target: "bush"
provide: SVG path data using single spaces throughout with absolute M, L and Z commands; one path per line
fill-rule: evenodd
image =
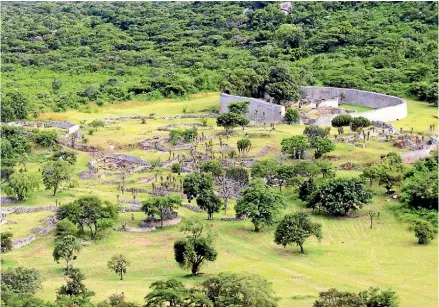
M 371 123 L 367 118 L 363 117 L 359 116 L 361 117 L 356 117 L 352 119 L 351 123 L 351 127 L 352 131 L 356 131 L 359 129 L 361 129 L 367 127 L 371 125 Z
M 300 114 L 299 114 L 298 110 L 294 109 L 288 109 L 285 114 L 284 120 L 287 124 L 291 125 L 292 124 L 296 124 L 298 123 L 300 118 Z
M 171 171 L 174 173 L 176 173 L 180 174 L 182 170 L 182 168 L 180 164 L 178 163 L 173 163 L 171 167 Z
M 48 131 L 37 131 L 34 135 L 34 139 L 35 143 L 36 143 L 43 147 L 51 147 L 57 144 L 58 140 L 58 135 L 56 131 L 50 130 L 46 130 Z
M 333 127 L 342 127 L 349 126 L 351 122 L 353 119 L 351 115 L 347 114 L 340 114 L 342 115 L 338 115 L 332 119 L 331 123 Z
M 418 244 L 428 244 L 432 239 L 433 241 L 436 232 L 430 223 L 426 221 L 420 220 L 419 220 L 415 222 L 414 229 L 415 235 L 418 239 Z

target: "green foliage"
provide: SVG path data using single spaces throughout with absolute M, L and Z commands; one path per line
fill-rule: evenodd
M 233 129 L 239 126 L 243 127 L 244 128 L 247 124 L 248 126 L 249 121 L 247 118 L 239 114 L 234 113 L 230 112 L 226 112 L 228 113 L 223 113 L 218 117 L 216 121 L 217 125 L 224 128 L 227 136 L 228 136 Z
M 283 195 L 279 192 L 271 188 L 261 180 L 257 180 L 250 183 L 250 184 L 243 192 L 241 197 L 237 201 L 235 208 L 236 214 L 239 216 L 248 216 L 254 225 L 255 229 L 257 233 L 263 225 L 272 225 L 280 211 L 285 205 Z
M 250 102 L 248 101 L 245 101 L 241 102 L 233 102 L 228 105 L 229 112 L 235 113 L 240 115 L 244 115 L 248 113 L 249 112 L 249 108 Z
M 321 158 L 324 154 L 329 152 L 335 150 L 335 143 L 331 140 L 327 138 L 318 136 L 315 136 L 311 141 L 311 147 L 315 150 L 314 155 L 316 160 L 317 159 Z
M 339 115 L 338 115 L 332 119 L 331 123 L 333 127 L 343 127 L 350 126 L 351 123 L 353 119 L 351 115 L 347 114 L 341 114 Z
M 264 178 L 266 182 L 268 185 L 272 185 L 277 170 L 280 166 L 279 162 L 273 159 L 267 159 L 265 160 L 258 160 L 251 168 L 251 174 L 253 178 Z
M 171 170 L 173 173 L 177 173 L 180 174 L 182 170 L 182 168 L 180 164 L 181 163 L 173 163 L 171 166 Z
M 67 297 L 75 297 L 85 299 L 87 299 L 95 294 L 94 292 L 87 289 L 83 282 L 85 278 L 84 274 L 80 270 L 79 268 L 75 268 L 70 265 L 65 271 L 65 277 L 67 281 L 66 284 L 61 286 L 57 291 L 57 301 L 61 300 Z M 82 304 L 79 306 L 83 306 Z
M 56 131 L 52 130 L 43 130 L 41 131 L 36 131 L 33 136 L 35 143 L 43 147 L 48 148 L 57 145 L 58 141 L 58 134 Z
M 72 202 L 60 206 L 57 212 L 57 216 L 58 220 L 68 219 L 79 227 L 80 233 L 84 233 L 86 226 L 90 231 L 90 238 L 94 239 L 98 238 L 98 234 L 104 230 L 112 227 L 117 217 L 118 213 L 117 207 L 107 201 L 103 201 L 96 196 L 81 196 Z
M 273 3 L 254 4 L 245 2 L 223 2 L 213 6 L 203 3 L 165 3 L 142 5 L 138 3 L 127 3 L 121 6 L 116 3 L 100 4 L 91 7 L 86 3 L 64 3 L 47 9 L 44 3 L 34 3 L 16 7 L 12 4 L 6 4 L 1 12 L 4 19 L 2 30 L 3 37 L 9 37 L 2 47 L 3 62 L 2 69 L 3 79 L 2 120 L 21 119 L 42 109 L 61 111 L 71 108 L 80 108 L 89 101 L 114 102 L 131 99 L 142 100 L 182 97 L 198 92 L 225 90 L 242 96 L 261 97 L 267 92 L 278 101 L 294 99 L 296 86 L 318 83 L 327 86 L 351 87 L 397 95 L 412 95 L 435 103 L 437 94 L 437 3 L 378 3 L 371 5 L 361 3 L 297 3 L 290 14 L 286 15 Z M 56 33 L 46 24 L 54 15 L 69 22 L 56 23 Z M 41 80 L 41 85 L 35 88 L 35 80 Z M 18 10 L 23 18 L 17 19 Z
M 171 214 L 174 209 L 178 208 L 181 204 L 181 200 L 180 196 L 168 196 L 166 197 L 157 197 L 149 198 L 145 201 L 142 202 L 142 210 L 147 216 L 152 217 L 158 215 L 160 219 L 161 227 L 163 227 L 163 220 L 167 218 L 169 214 Z
M 172 279 L 167 281 L 158 281 L 154 282 L 150 285 L 151 290 L 145 297 L 145 303 L 144 307 L 152 307 L 173 306 L 177 307 L 190 306 L 194 306 L 213 307 L 212 303 L 201 290 L 195 289 L 186 289 L 183 284 L 176 280 Z
M 175 129 L 171 130 L 169 134 L 169 136 L 171 144 L 176 145 L 179 143 L 181 137 L 185 143 L 191 142 L 197 138 L 198 132 L 197 127 L 191 127 L 193 128 L 183 130 Z
M 72 179 L 73 170 L 69 162 L 62 160 L 56 160 L 58 161 L 49 162 L 45 165 L 42 171 L 43 184 L 47 190 L 52 189 L 53 191 L 53 196 L 55 196 L 59 188 L 62 183 L 69 183 Z
M 222 175 L 224 170 L 222 164 L 217 160 L 208 160 L 201 165 L 201 171 L 210 173 L 214 176 L 217 177 Z
M 300 135 L 296 135 L 289 138 L 284 139 L 281 141 L 282 151 L 282 152 L 290 154 L 293 159 L 298 159 L 303 158 L 304 152 L 309 146 L 306 136 Z
M 54 161 L 61 160 L 65 161 L 72 165 L 73 165 L 76 163 L 77 159 L 77 153 L 73 151 L 67 150 L 57 150 L 52 154 L 51 159 L 52 160 Z
M 1 284 L 2 298 L 7 293 L 11 293 L 21 295 L 31 295 L 35 294 L 37 290 L 41 288 L 41 284 L 43 280 L 40 274 L 37 270 L 21 267 L 15 268 L 9 268 L 1 271 Z
M 315 209 L 322 209 L 332 215 L 338 215 L 340 214 L 347 215 L 349 211 L 354 211 L 361 208 L 366 204 L 370 202 L 372 198 L 372 192 L 366 189 L 365 184 L 361 179 L 353 178 L 335 178 L 319 186 L 317 190 L 308 198 L 308 207 Z
M 219 197 L 210 189 L 203 189 L 199 194 L 196 200 L 198 207 L 208 212 L 208 220 L 213 220 L 213 213 L 218 212 L 221 208 L 223 204 L 220 197 Z
M 364 117 L 363 117 L 359 116 L 361 117 L 356 117 L 352 119 L 350 124 L 352 131 L 356 131 L 363 128 L 370 126 L 371 124 L 370 120 Z
M 367 290 L 363 291 L 358 294 L 349 292 L 341 292 L 336 289 L 332 288 L 327 291 L 319 293 L 319 299 L 314 303 L 313 307 L 395 307 L 399 306 L 397 297 L 396 292 L 390 289 L 388 290 L 381 290 L 378 288 L 374 288 L 372 287 Z
M 325 128 L 317 126 L 318 125 L 307 125 L 304 130 L 303 133 L 307 137 L 310 142 L 315 138 L 317 137 L 326 138 L 330 133 L 330 127 L 325 127 Z
M 4 189 L 5 193 L 10 197 L 14 198 L 21 203 L 30 197 L 34 191 L 38 189 L 40 183 L 40 179 L 33 175 L 24 173 L 15 173 L 10 176 L 8 181 L 8 185 Z
M 196 172 L 186 176 L 183 182 L 183 193 L 187 195 L 188 202 L 195 198 L 204 190 L 211 190 L 213 187 L 213 178 L 211 173 L 205 173 Z
M 1 236 L 1 240 L 0 245 L 1 249 L 0 249 L 2 254 L 12 250 L 12 241 L 13 233 L 9 232 L 2 232 L 0 235 Z
M 232 306 L 237 307 L 257 307 L 261 306 L 268 307 L 277 307 L 277 299 L 274 297 L 271 283 L 257 275 L 242 275 L 226 273 L 221 273 L 217 276 L 211 277 L 203 282 L 202 285 L 203 289 L 207 296 L 213 303 L 214 307 Z
M 66 268 L 69 268 L 70 261 L 74 260 L 78 257 L 76 254 L 80 251 L 81 247 L 80 243 L 76 237 L 71 235 L 69 235 L 59 238 L 55 241 L 55 247 L 52 254 L 54 259 L 58 264 L 62 258 L 66 263 Z
M 67 219 L 63 219 L 56 224 L 55 231 L 55 235 L 57 239 L 61 239 L 65 237 L 66 236 L 76 236 L 78 229 L 76 225 L 74 223 Z
M 430 223 L 426 221 L 420 220 L 419 220 L 415 222 L 414 227 L 415 236 L 418 238 L 418 244 L 427 244 L 432 240 L 433 240 L 436 233 L 436 232 Z
M 252 146 L 250 139 L 246 138 L 244 138 L 237 141 L 237 146 L 239 153 L 241 153 L 243 155 L 249 152 Z
M 298 124 L 300 119 L 300 115 L 297 109 L 287 109 L 286 114 L 285 112 L 284 120 L 287 124 L 291 125 L 294 124 Z
M 297 174 L 296 173 L 296 168 L 293 166 L 285 165 L 281 165 L 276 171 L 275 175 L 275 179 L 276 179 L 279 186 L 279 190 L 282 191 L 282 186 L 288 186 L 292 184 L 293 180 Z
M 309 178 L 301 183 L 298 190 L 298 197 L 303 201 L 307 201 L 308 197 L 310 197 L 317 189 L 317 187 L 315 183 L 314 182 L 313 178 Z
M 105 127 L 105 124 L 103 120 L 100 120 L 97 119 L 93 120 L 90 124 L 89 122 L 89 126 L 95 129 L 99 128 L 100 127 Z
M 285 215 L 281 222 L 278 225 L 275 234 L 275 238 L 274 240 L 276 244 L 280 244 L 285 247 L 290 244 L 296 244 L 300 247 L 301 253 L 304 253 L 303 245 L 307 238 L 313 235 L 320 240 L 322 237 L 321 224 L 312 222 L 308 214 L 303 212 Z
M 127 270 L 127 266 L 131 265 L 130 264 L 128 260 L 122 255 L 121 254 L 119 255 L 115 255 L 108 261 L 107 266 L 110 270 L 112 270 L 117 274 L 119 274 L 120 278 L 120 280 L 123 280 L 123 275 L 126 274 Z
M 174 244 L 174 254 L 176 262 L 185 268 L 191 269 L 192 275 L 197 275 L 201 266 L 207 261 L 215 261 L 218 253 L 215 249 L 212 236 L 208 233 L 206 236 L 204 226 L 198 222 L 189 222 L 182 226 L 182 231 L 187 233 L 187 237 L 177 240 Z

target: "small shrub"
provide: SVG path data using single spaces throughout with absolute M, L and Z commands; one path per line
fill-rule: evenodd
M 174 173 L 178 173 L 179 175 L 181 172 L 181 168 L 182 170 L 180 163 L 173 163 L 171 167 L 171 171 Z
M 434 238 L 435 232 L 432 226 L 429 222 L 421 220 L 419 220 L 415 222 L 414 229 L 415 235 L 418 239 L 418 244 L 428 244 Z
M 285 114 L 285 115 L 284 119 L 287 124 L 289 124 L 289 125 L 298 123 L 300 118 L 300 114 L 299 114 L 298 110 L 294 109 L 288 109 Z

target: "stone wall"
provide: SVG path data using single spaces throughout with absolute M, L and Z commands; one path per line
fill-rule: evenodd
M 17 249 L 27 245 L 36 240 L 36 236 L 35 235 L 31 235 L 31 236 L 12 241 L 12 247 L 13 249 Z
M 239 102 L 248 101 L 250 102 L 249 109 L 249 113 L 245 114 L 250 120 L 258 121 L 262 121 L 281 122 L 285 114 L 285 107 L 280 105 L 273 104 L 260 99 L 251 98 L 232 95 L 221 93 L 220 96 L 220 113 L 228 112 L 228 105 L 233 102 Z
M 340 101 L 340 105 L 345 104 L 356 105 L 376 109 L 371 111 L 351 113 L 352 117 L 357 117 L 362 116 L 374 121 L 394 121 L 407 117 L 407 104 L 403 99 L 393 96 L 377 93 L 353 89 L 307 86 L 303 86 L 298 89 L 302 96 L 302 98 L 311 101 L 319 101 L 327 99 L 333 99 L 338 97 Z
M 431 151 L 436 147 L 434 146 L 431 147 L 427 149 L 416 150 L 407 152 L 401 154 L 402 159 L 404 163 L 412 163 L 416 162 L 416 161 L 427 157 L 430 156 Z

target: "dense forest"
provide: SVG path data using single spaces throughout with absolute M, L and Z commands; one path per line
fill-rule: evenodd
M 320 85 L 364 89 L 437 103 L 437 10 L 438 2 L 292 2 L 292 11 L 288 14 L 278 8 L 278 3 L 268 2 L 86 2 L 2 3 L 2 121 L 31 118 L 46 110 L 64 111 L 73 107 L 89 112 L 91 101 L 99 105 L 132 99 L 147 100 L 182 97 L 199 92 L 226 90 L 244 95 L 260 96 L 267 92 L 278 102 L 297 99 L 295 87 L 299 85 Z

